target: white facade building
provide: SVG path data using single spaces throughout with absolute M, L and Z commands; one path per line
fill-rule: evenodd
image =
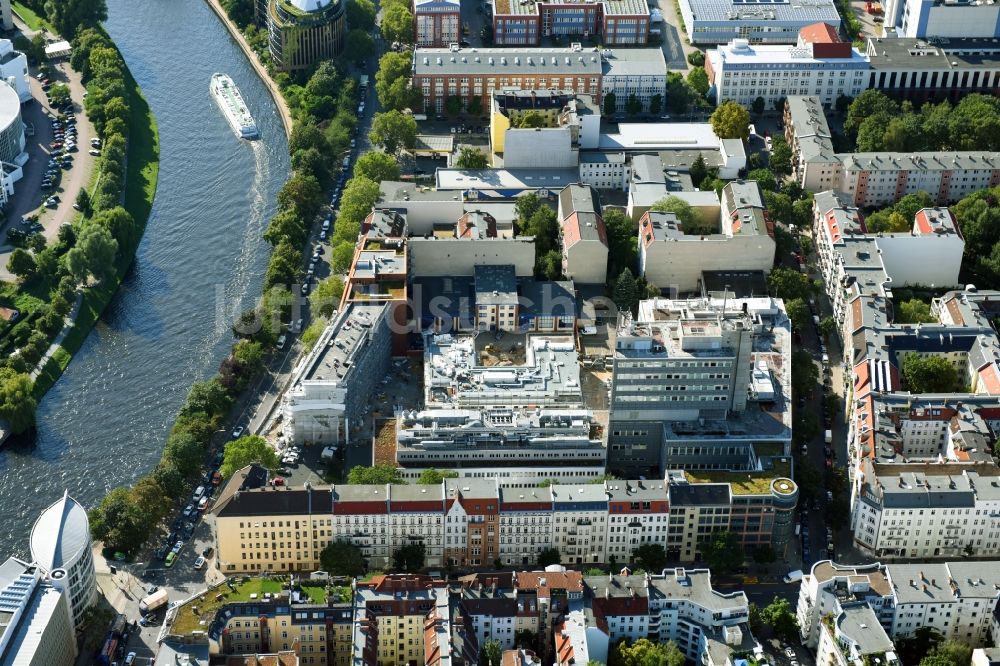
M 951 0 L 947 2 L 938 2 L 934 0 L 888 0 L 885 4 L 884 26 L 888 29 L 895 28 L 898 36 L 912 38 L 967 38 L 971 37 L 988 38 L 1000 37 L 1000 4 L 992 0 L 981 1 L 973 0 Z
M 29 101 L 32 97 L 28 81 L 28 67 L 26 55 L 16 50 L 9 39 L 0 39 L 0 77 L 9 82 L 13 81 L 13 87 L 22 103 Z
M 867 87 L 869 64 L 865 55 L 847 43 L 840 42 L 835 33 L 826 35 L 831 26 L 821 23 L 822 28 L 808 27 L 801 31 L 798 45 L 751 44 L 747 39 L 735 39 L 730 43 L 708 51 L 706 55 L 706 68 L 717 102 L 734 101 L 749 107 L 759 97 L 763 98 L 768 109 L 772 108 L 775 102 L 790 95 L 810 95 L 819 98 L 824 105 L 832 106 L 841 95 L 854 97 Z
M 69 605 L 69 593 L 64 584 L 66 571 L 59 568 L 55 577 L 44 577 L 37 564 L 28 564 L 12 557 L 0 564 L 0 664 L 7 666 L 71 666 L 75 661 L 77 650 L 74 626 Z
M 955 202 L 967 195 L 1000 184 L 1000 155 L 985 151 L 944 152 L 914 153 L 855 153 L 839 155 L 842 165 L 835 189 L 846 192 L 851 195 L 856 206 L 871 207 L 890 205 L 907 195 L 922 191 L 929 193 L 938 205 Z
M 39 517 L 33 526 L 30 539 L 30 549 L 33 561 L 55 586 L 66 591 L 70 612 L 74 624 L 79 624 L 85 611 L 97 600 L 96 575 L 92 552 L 89 523 L 86 510 L 65 492 L 62 498 L 48 507 Z
M 602 85 L 602 98 L 606 98 L 609 93 L 614 95 L 616 113 L 626 113 L 630 97 L 634 95 L 641 106 L 642 112 L 661 113 L 665 107 L 667 66 L 661 48 L 623 49 L 606 49 L 601 52 L 603 72 Z M 654 97 L 659 98 L 659 108 L 650 107 Z

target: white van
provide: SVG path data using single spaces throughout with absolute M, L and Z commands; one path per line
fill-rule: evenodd
M 194 494 L 191 500 L 196 503 L 200 501 L 205 494 L 205 490 L 204 486 L 198 486 L 196 489 Z

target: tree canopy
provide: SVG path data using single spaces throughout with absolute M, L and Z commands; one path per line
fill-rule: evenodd
M 351 469 L 348 475 L 348 484 L 379 484 L 402 483 L 403 481 L 398 470 L 393 466 L 385 464 L 378 464 L 370 467 L 355 466 Z
M 653 211 L 674 213 L 681 224 L 683 232 L 687 235 L 702 235 L 715 233 L 717 230 L 714 223 L 703 222 L 698 214 L 691 205 L 676 195 L 669 195 L 653 204 L 649 209 Z
M 399 180 L 400 170 L 398 162 L 391 156 L 381 152 L 371 151 L 362 155 L 355 161 L 354 175 L 364 177 L 374 182 L 391 181 Z
M 798 637 L 798 620 L 788 600 L 780 597 L 776 596 L 771 604 L 761 610 L 761 617 L 766 624 L 770 625 L 777 635 L 786 641 L 791 642 Z
M 729 531 L 719 531 L 711 534 L 704 543 L 702 547 L 704 557 L 713 571 L 723 575 L 733 572 L 743 564 L 744 558 L 743 548 L 736 533 Z
M 33 382 L 28 374 L 19 373 L 8 367 L 2 367 L 0 371 L 0 418 L 8 422 L 13 433 L 18 434 L 25 432 L 34 426 L 37 403 L 33 393 Z
M 412 148 L 415 144 L 417 129 L 416 122 L 411 115 L 404 114 L 397 110 L 392 110 L 385 112 L 376 113 L 373 119 L 371 129 L 369 133 L 369 139 L 375 144 L 383 147 L 386 152 L 394 155 L 404 148 Z
M 333 576 L 355 577 L 363 575 L 367 569 L 365 560 L 360 550 L 354 545 L 344 541 L 334 541 L 324 547 L 320 554 L 320 562 L 324 571 Z
M 478 149 L 470 146 L 463 146 L 460 150 L 455 166 L 462 169 L 486 169 L 489 165 L 488 159 L 485 153 Z
M 902 374 L 910 393 L 927 393 L 950 392 L 958 388 L 958 372 L 954 365 L 942 356 L 924 356 L 911 352 L 904 356 L 902 364 Z
M 664 643 L 656 643 L 644 638 L 630 643 L 624 639 L 620 640 L 609 649 L 608 666 L 683 666 L 686 662 L 685 655 L 673 641 L 668 641 Z
M 433 468 L 429 468 L 422 471 L 417 483 L 421 485 L 439 485 L 445 478 L 456 478 L 460 475 L 454 470 L 438 470 Z
M 794 269 L 780 267 L 772 270 L 767 279 L 769 290 L 774 297 L 785 299 L 807 299 L 810 293 L 811 283 L 806 275 Z
M 749 139 L 750 112 L 743 106 L 733 100 L 728 100 L 719 105 L 710 117 L 710 122 L 716 135 L 724 139 L 731 139 L 735 138 L 745 140 Z
M 276 452 L 263 438 L 255 435 L 246 435 L 226 444 L 224 448 L 224 459 L 219 471 L 222 476 L 228 478 L 240 469 L 252 463 L 257 463 L 266 468 L 273 470 L 279 467 L 279 462 Z
M 420 571 L 424 567 L 425 555 L 425 547 L 423 543 L 413 543 L 399 548 L 393 552 L 393 570 L 398 573 L 415 573 Z

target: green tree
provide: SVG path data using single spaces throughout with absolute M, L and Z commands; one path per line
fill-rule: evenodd
M 517 215 L 518 222 L 523 226 L 537 211 L 542 205 L 541 199 L 533 191 L 518 198 L 515 204 L 515 211 Z
M 766 100 L 761 96 L 759 96 L 753 100 L 751 104 L 751 111 L 756 115 L 761 115 L 765 111 L 766 105 Z
M 262 237 L 274 247 L 283 241 L 287 241 L 292 247 L 301 247 L 305 242 L 308 233 L 303 220 L 294 210 L 279 210 L 271 219 Z
M 355 244 L 345 241 L 335 246 L 331 252 L 331 269 L 334 273 L 345 274 L 350 267 L 354 255 Z
M 254 21 L 254 8 L 252 0 L 222 0 L 221 4 L 229 17 L 238 26 L 243 30 Z
M 724 102 L 717 107 L 710 117 L 710 122 L 716 135 L 722 138 L 735 138 L 747 140 L 749 136 L 750 115 L 748 110 L 743 106 L 735 101 L 730 100 Z
M 808 329 L 811 319 L 811 314 L 805 302 L 800 298 L 790 299 L 785 301 L 785 309 L 791 323 L 793 330 L 801 333 Z
M 455 164 L 458 168 L 465 169 L 485 169 L 489 167 L 488 157 L 480 150 L 470 146 L 463 146 L 460 150 L 459 156 L 457 158 Z
M 695 92 L 687 84 L 682 75 L 678 72 L 667 72 L 667 87 L 666 100 L 667 108 L 670 112 L 679 114 L 687 112 L 692 103 L 692 97 L 695 96 Z
M 856 136 L 861 125 L 865 119 L 878 116 L 891 117 L 898 115 L 899 111 L 899 104 L 880 91 L 873 88 L 862 92 L 848 105 L 847 116 L 844 122 L 844 131 L 849 136 Z
M 219 471 L 222 476 L 228 478 L 232 476 L 235 472 L 252 463 L 256 463 L 261 466 L 271 470 L 277 469 L 279 465 L 279 460 L 273 448 L 261 437 L 254 435 L 245 435 L 237 439 L 229 442 L 224 446 L 224 459 Z
M 772 296 L 786 300 L 795 299 L 807 300 L 810 293 L 810 283 L 807 276 L 796 270 L 784 267 L 780 267 L 771 271 L 767 279 L 769 290 Z
M 347 483 L 352 485 L 371 484 L 379 485 L 390 484 L 397 484 L 404 483 L 398 469 L 390 465 L 384 464 L 378 464 L 370 467 L 357 466 L 352 468 L 348 475 Z
M 763 565 L 773 563 L 776 559 L 776 554 L 773 548 L 768 543 L 754 548 L 752 552 L 752 556 L 755 563 Z
M 417 96 L 410 86 L 410 79 L 412 60 L 412 54 L 409 50 L 402 52 L 387 52 L 380 58 L 379 67 L 375 79 L 375 88 L 380 104 L 384 109 L 401 110 L 411 106 Z
M 803 395 L 810 393 L 816 385 L 818 380 L 818 370 L 812 357 L 807 350 L 796 350 L 792 356 L 792 362 L 791 379 L 793 390 L 796 394 Z
M 311 311 L 314 315 L 329 318 L 338 307 L 344 290 L 344 281 L 339 275 L 332 275 L 318 283 L 309 296 Z
M 467 111 L 470 116 L 481 116 L 483 112 L 482 98 L 478 95 L 473 95 L 468 102 Z
M 322 187 L 314 175 L 293 173 L 278 193 L 278 200 L 280 208 L 293 210 L 302 219 L 312 219 L 318 212 L 325 202 L 325 197 Z
M 762 618 L 766 624 L 770 625 L 778 636 L 789 643 L 798 637 L 798 621 L 787 599 L 781 598 L 776 596 L 771 604 L 761 610 Z
M 367 178 L 374 182 L 391 181 L 399 180 L 400 170 L 398 162 L 389 155 L 375 151 L 371 151 L 360 156 L 357 160 L 354 167 L 354 174 Z
M 346 541 L 334 541 L 324 547 L 320 554 L 320 562 L 324 571 L 333 576 L 354 578 L 365 574 L 367 568 L 365 560 L 359 548 Z
M 119 486 L 106 495 L 98 506 L 88 512 L 88 516 L 93 539 L 103 542 L 104 547 L 114 551 L 131 552 L 139 548 L 147 537 L 151 526 L 147 516 L 142 513 L 136 505 L 129 488 Z
M 936 645 L 924 659 L 920 661 L 920 666 L 965 666 L 971 663 L 972 659 L 972 647 L 955 640 L 948 640 Z
M 937 645 L 943 642 L 944 638 L 942 634 L 932 627 L 924 626 L 916 629 L 912 636 L 896 638 L 895 642 L 901 663 L 908 664 L 918 664 L 922 658 L 933 652 Z
M 136 482 L 131 491 L 131 500 L 137 511 L 147 519 L 147 525 L 154 525 L 160 522 L 166 515 L 170 507 L 170 501 L 164 489 L 160 486 L 152 475 L 147 475 L 142 477 Z
M 697 66 L 692 68 L 688 73 L 686 80 L 689 86 L 700 95 L 704 96 L 709 91 L 709 80 L 705 68 L 701 66 Z
M 34 426 L 37 403 L 33 393 L 33 382 L 28 374 L 19 373 L 10 368 L 0 367 L 0 419 L 7 421 L 11 430 L 15 434 L 21 434 Z
M 162 489 L 171 503 L 176 503 L 177 500 L 186 494 L 187 488 L 187 481 L 184 476 L 171 461 L 162 458 L 151 474 L 153 478 Z
M 688 54 L 687 59 L 689 64 L 695 67 L 700 67 L 704 65 L 705 61 L 705 56 L 703 52 L 699 50 L 695 50 Z
M 926 303 L 916 298 L 912 298 L 898 304 L 895 309 L 896 314 L 895 319 L 896 323 L 933 323 L 935 319 L 930 310 L 930 306 Z
M 497 639 L 492 639 L 485 642 L 481 649 L 479 666 L 500 666 L 502 659 L 502 655 L 503 649 L 501 644 Z
M 414 543 L 399 548 L 393 552 L 393 570 L 398 573 L 415 573 L 423 569 L 425 561 L 425 547 L 423 543 Z
M 350 55 L 350 57 L 357 61 L 365 60 L 376 52 L 376 47 L 374 39 L 366 30 L 360 29 L 352 29 L 347 34 L 345 38 L 345 53 Z
M 709 174 L 708 168 L 701 152 L 699 152 L 697 156 L 689 168 L 689 174 L 692 182 L 697 186 L 701 184 Z
M 630 116 L 634 116 L 640 113 L 642 109 L 642 105 L 636 94 L 630 94 L 626 103 L 626 113 Z
M 648 572 L 655 574 L 661 572 L 667 565 L 667 557 L 666 552 L 663 546 L 659 544 L 648 543 L 639 546 L 633 552 L 633 556 L 636 563 Z
M 684 233 L 688 235 L 702 235 L 716 233 L 715 223 L 709 223 L 703 222 L 699 215 L 686 201 L 675 195 L 670 195 L 652 204 L 649 210 L 660 212 L 670 212 L 676 215 Z
M 404 114 L 396 110 L 386 112 L 376 113 L 373 119 L 369 138 L 373 144 L 382 146 L 388 154 L 397 155 L 402 148 L 412 148 L 415 144 L 417 129 L 416 122 L 412 116 Z
M 84 227 L 80 232 L 75 246 L 66 253 L 66 264 L 69 271 L 80 283 L 85 283 L 90 276 L 99 281 L 111 273 L 114 268 L 114 261 L 118 248 L 118 242 L 113 238 L 108 230 L 101 225 L 91 224 Z
M 653 95 L 650 99 L 650 105 L 649 112 L 654 115 L 658 115 L 661 113 L 663 106 L 663 95 L 660 93 L 658 93 Z
M 634 312 L 638 306 L 639 298 L 635 279 L 630 269 L 626 268 L 620 274 L 615 282 L 612 299 L 621 312 Z
M 180 412 L 183 415 L 198 413 L 203 413 L 213 416 L 221 416 L 229 409 L 232 403 L 231 399 L 218 381 L 214 378 L 205 381 L 193 383 Z
M 513 124 L 516 128 L 543 128 L 547 126 L 548 122 L 545 116 L 537 110 L 530 110 L 517 116 Z
M 603 101 L 603 114 L 610 117 L 615 115 L 617 107 L 617 100 L 615 95 L 612 91 L 605 94 Z
M 383 9 L 381 21 L 381 29 L 383 35 L 388 42 L 396 41 L 406 44 L 412 44 L 414 40 L 414 34 L 413 17 L 407 5 L 398 2 Z
M 92 212 L 90 196 L 86 189 L 81 188 L 77 195 L 75 202 L 76 206 L 85 217 L 90 216 Z
M 104 0 L 46 0 L 44 7 L 44 14 L 56 29 L 57 32 L 67 38 L 73 38 L 78 29 L 96 27 L 107 18 L 107 8 Z
M 748 180 L 756 182 L 763 191 L 769 191 L 773 192 L 778 189 L 777 182 L 774 174 L 770 169 L 762 168 L 758 168 L 750 171 L 747 176 Z
M 609 278 L 614 279 L 625 269 L 635 269 L 637 264 L 637 252 L 636 234 L 632 220 L 619 208 L 604 208 L 604 219 L 609 249 Z
M 772 140 L 772 144 L 771 153 L 769 159 L 769 168 L 776 174 L 787 175 L 791 173 L 792 167 L 792 152 L 790 147 L 786 140 L 780 136 L 775 136 Z
M 644 638 L 629 644 L 623 639 L 613 646 L 609 651 L 609 666 L 683 666 L 686 661 L 684 655 L 672 640 L 665 643 L 656 643 Z
M 380 189 L 378 183 L 362 176 L 355 176 L 348 181 L 342 193 L 340 205 L 340 214 L 337 221 L 338 227 L 344 219 L 359 224 L 367 217 L 380 195 Z
M 561 555 L 558 548 L 550 548 L 544 550 L 539 553 L 537 563 L 538 566 L 543 568 L 555 564 L 561 564 Z
M 837 327 L 836 320 L 831 316 L 825 316 L 820 320 L 819 327 L 819 331 L 822 336 L 828 337 L 836 331 Z
M 958 386 L 958 372 L 953 364 L 942 356 L 931 356 L 923 357 L 916 353 L 909 353 L 904 356 L 902 364 L 902 374 L 910 393 L 934 393 L 955 391 Z
M 445 101 L 444 108 L 445 112 L 448 116 L 454 118 L 463 112 L 463 102 L 461 97 L 457 95 L 449 95 Z
M 164 448 L 163 459 L 169 461 L 183 476 L 190 477 L 199 471 L 205 456 L 205 448 L 203 442 L 193 434 L 189 432 L 180 432 L 170 434 Z
M 35 260 L 30 253 L 21 248 L 15 248 L 11 254 L 6 268 L 21 281 L 26 281 L 35 275 L 37 271 L 37 265 Z
M 272 253 L 264 278 L 264 290 L 280 285 L 288 285 L 294 283 L 301 271 L 302 257 L 302 252 L 285 239 L 278 244 Z
M 459 476 L 457 472 L 452 470 L 439 470 L 432 468 L 428 468 L 422 472 L 417 482 L 420 485 L 440 485 L 445 478 L 456 478 Z
M 743 564 L 744 554 L 738 535 L 730 531 L 719 531 L 711 534 L 702 545 L 703 554 L 713 572 L 725 575 L 733 572 Z
M 376 10 L 374 4 L 371 0 L 349 0 L 346 6 L 346 16 L 349 26 L 353 29 L 358 29 L 369 31 L 374 27 L 376 19 Z

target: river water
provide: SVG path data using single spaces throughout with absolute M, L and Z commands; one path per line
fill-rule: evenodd
M 289 174 L 287 144 L 274 103 L 225 28 L 203 0 L 108 0 L 108 28 L 159 121 L 160 163 L 158 189 L 150 220 L 129 276 L 74 360 L 38 408 L 38 444 L 33 448 L 0 450 L 0 558 L 27 552 L 30 527 L 41 510 L 60 496 L 65 488 L 89 509 L 111 488 L 134 481 L 158 462 L 166 435 L 191 383 L 212 375 L 232 342 L 228 313 L 251 305 L 258 295 L 269 247 L 259 238 L 275 208 L 276 194 Z M 261 130 L 262 140 L 250 143 L 237 140 L 209 93 L 209 79 L 214 72 L 229 73 L 240 89 Z

